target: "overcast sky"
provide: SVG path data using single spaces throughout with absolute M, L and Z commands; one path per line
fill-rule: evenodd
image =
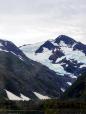
M 46 40 L 49 39 L 53 39 L 62 34 L 67 35 L 73 38 L 86 44 L 86 0 L 0 0 L 0 38 L 5 39 L 11 40 L 19 46 L 20 45 L 33 43 Z

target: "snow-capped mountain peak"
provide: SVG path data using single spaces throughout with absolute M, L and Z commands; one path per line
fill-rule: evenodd
M 74 39 L 64 35 L 62 35 L 58 36 L 56 39 L 52 40 L 49 40 L 42 43 L 38 43 L 36 46 L 36 44 L 23 46 L 20 48 L 27 56 L 28 57 L 45 65 L 58 74 L 63 75 L 61 76 L 69 75 L 69 77 L 76 77 L 80 75 L 80 74 L 86 70 L 86 45 L 83 44 L 74 40 Z
M 65 35 L 61 35 L 59 36 L 55 39 L 55 43 L 60 44 L 63 40 L 64 43 L 70 46 L 71 46 L 75 43 L 77 42 L 73 39 Z

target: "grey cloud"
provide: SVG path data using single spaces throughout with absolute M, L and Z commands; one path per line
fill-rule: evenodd
M 85 20 L 86 22 L 86 1 L 84 0 L 0 0 L 0 37 L 6 37 L 11 40 L 18 42 L 17 44 L 19 45 L 20 41 L 19 41 L 18 37 L 21 38 L 22 38 L 22 41 L 24 44 L 23 39 L 24 39 L 26 38 L 26 42 L 29 41 L 37 41 L 38 38 L 41 42 L 41 40 L 48 39 L 52 37 L 56 37 L 56 35 L 63 34 L 70 35 L 77 39 L 78 40 L 83 39 L 83 43 L 85 41 L 86 27 Z M 34 39 L 35 37 L 36 39 Z M 41 39 L 40 38 L 41 36 Z

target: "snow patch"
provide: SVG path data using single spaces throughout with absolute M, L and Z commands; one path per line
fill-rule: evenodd
M 63 88 L 60 89 L 62 90 L 60 91 L 65 92 L 65 89 Z
M 29 101 L 31 99 L 27 97 L 22 94 L 20 94 L 22 99 L 22 100 L 27 101 Z
M 58 44 L 54 42 L 56 41 L 54 40 L 51 41 L 51 42 L 54 46 L 58 46 Z
M 64 59 L 66 57 L 64 56 L 61 57 L 56 60 L 56 64 L 57 63 Z
M 50 99 L 50 97 L 46 96 L 43 95 L 36 92 L 33 92 L 38 98 L 42 100 L 45 99 Z
M 80 68 L 86 67 L 86 64 L 84 64 L 79 67 Z
M 13 55 L 17 56 L 14 52 L 10 51 Z
M 0 48 L 0 51 L 4 52 L 8 52 L 10 51 L 4 50 Z
M 68 64 L 66 64 L 66 67 L 68 67 Z
M 70 78 L 77 79 L 77 76 L 71 75 L 69 75 Z
M 18 100 L 19 101 L 23 99 L 19 97 L 12 93 L 7 90 L 5 90 L 7 94 L 9 100 L 15 100 L 13 101 Z
M 71 82 L 67 82 L 67 83 L 70 87 L 72 84 Z
M 70 59 L 77 60 L 78 63 L 86 63 L 86 58 L 85 54 L 81 51 L 77 50 L 72 50 L 74 49 L 69 47 L 63 42 L 59 45 L 61 45 L 61 49 L 65 55 L 65 56 L 67 59 L 68 60 L 72 60 Z
M 8 99 L 14 101 L 29 101 L 31 99 L 27 97 L 22 94 L 20 94 L 20 97 L 17 96 L 11 92 L 5 89 Z

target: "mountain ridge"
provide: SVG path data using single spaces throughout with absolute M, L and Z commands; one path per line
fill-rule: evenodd
M 50 98 L 59 97 L 59 94 L 62 94 L 60 81 L 59 77 L 56 73 L 40 63 L 34 61 L 26 57 L 24 53 L 16 46 L 11 42 L 9 41 L 0 40 L 0 75 L 0 93 L 1 99 L 8 99 L 12 100 L 12 96 L 16 98 L 14 99 L 21 100 L 27 99 L 25 100 L 33 99 L 31 100 L 39 99 L 45 99 Z M 41 95 L 41 98 L 40 97 Z M 21 98 L 22 97 L 24 98 Z
M 30 100 L 30 99 L 34 100 L 38 99 L 42 99 L 59 98 L 77 79 L 82 73 L 86 71 L 86 57 L 85 53 L 86 49 L 86 45 L 81 44 L 67 36 L 62 35 L 60 36 L 54 40 L 52 40 L 35 44 L 34 46 L 32 45 L 27 45 L 30 47 L 26 48 L 26 46 L 18 48 L 16 45 L 9 41 L 1 40 L 0 41 L 0 94 L 1 98 L 6 99 L 11 99 L 12 101 L 12 97 L 19 100 Z M 64 37 L 69 38 L 70 42 L 69 41 L 67 42 Z M 60 39 L 61 37 L 61 40 L 57 40 L 58 38 Z M 81 45 L 81 49 L 80 47 Z
M 46 66 L 52 70 L 56 72 L 57 75 L 59 75 L 59 74 L 63 76 L 65 76 L 66 83 L 68 83 L 70 87 L 69 80 L 70 80 L 71 85 L 78 77 L 79 76 L 84 72 L 86 71 L 86 45 L 83 44 L 74 40 L 74 39 L 65 35 L 61 35 L 56 38 L 57 39 L 51 40 L 47 40 L 47 41 L 35 44 L 29 45 L 24 46 L 20 48 L 24 53 L 25 55 L 33 60 L 41 63 Z

